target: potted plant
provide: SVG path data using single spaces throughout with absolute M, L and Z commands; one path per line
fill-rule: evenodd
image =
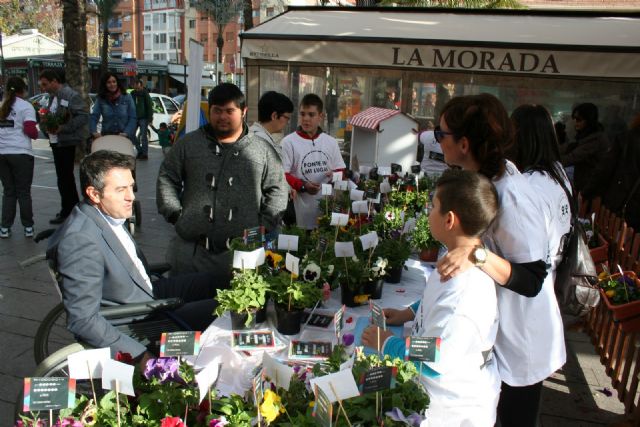
M 410 256 L 411 252 L 411 248 L 405 234 L 400 234 L 400 232 L 391 232 L 389 238 L 383 239 L 380 241 L 374 252 L 374 256 L 380 257 L 386 259 L 389 263 L 386 267 L 386 272 L 385 281 L 389 283 L 399 283 L 401 279 L 402 271 L 406 267 L 404 266 L 405 262 Z
M 269 284 L 262 276 L 253 270 L 246 269 L 239 271 L 235 271 L 229 289 L 218 289 L 216 299 L 219 305 L 215 309 L 216 315 L 220 316 L 226 311 L 230 312 L 232 325 L 232 329 L 250 329 L 255 326 L 256 319 L 255 315 L 258 310 L 266 304 L 266 295 L 269 288 Z
M 634 271 L 625 271 L 623 275 L 619 273 L 610 274 L 606 272 L 601 273 L 599 282 L 601 298 L 604 302 L 607 308 L 611 313 L 614 322 L 619 322 L 623 331 L 628 332 L 635 332 L 640 331 L 640 280 Z
M 305 308 L 313 308 L 322 297 L 322 293 L 316 284 L 316 280 L 320 278 L 320 267 L 313 263 L 311 263 L 304 268 L 301 276 L 292 276 L 289 272 L 283 271 L 276 275 L 268 278 L 270 282 L 272 297 L 275 303 L 277 322 L 277 330 L 284 335 L 294 335 L 300 332 L 300 326 L 303 314 Z M 305 280 L 305 275 L 311 279 Z
M 416 225 L 411 234 L 411 243 L 413 247 L 420 251 L 419 256 L 422 261 L 431 262 L 437 261 L 439 245 L 438 241 L 433 237 L 431 233 L 427 214 L 423 213 L 417 218 Z
M 368 251 L 364 252 L 360 249 L 356 249 L 356 255 L 352 257 L 340 258 L 335 258 L 335 268 L 341 291 L 342 303 L 349 307 L 355 307 L 364 304 L 370 299 L 380 299 L 384 280 L 388 263 L 386 259 L 377 255 L 375 251 Z

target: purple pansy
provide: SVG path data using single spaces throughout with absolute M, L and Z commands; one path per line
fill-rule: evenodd
M 344 334 L 342 338 L 343 345 L 347 347 L 353 344 L 355 339 L 353 334 L 347 333 L 348 334 Z
M 151 380 L 153 378 L 158 378 L 162 384 L 170 381 L 177 382 L 183 382 L 178 373 L 179 364 L 176 358 L 158 358 L 156 359 L 149 359 L 146 364 L 144 375 L 147 380 Z
M 413 427 L 419 427 L 421 423 L 425 418 L 419 414 L 414 412 L 407 416 L 406 417 L 398 407 L 394 407 L 391 411 L 386 412 L 385 415 L 395 421 L 402 422 Z

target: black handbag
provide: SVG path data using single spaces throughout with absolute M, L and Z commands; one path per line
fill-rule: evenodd
M 597 283 L 597 273 L 586 242 L 586 234 L 577 217 L 577 204 L 565 185 L 560 183 L 570 202 L 571 214 L 571 229 L 563 238 L 562 251 L 562 259 L 556 269 L 555 292 L 560 309 L 562 313 L 577 316 L 584 316 L 599 303 L 600 295 Z

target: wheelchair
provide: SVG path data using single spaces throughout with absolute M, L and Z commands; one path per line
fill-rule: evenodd
M 114 151 L 123 154 L 132 156 L 135 163 L 136 154 L 133 146 L 130 140 L 125 137 L 117 135 L 106 135 L 93 140 L 90 151 L 92 153 L 101 150 L 105 150 Z M 142 223 L 141 203 L 137 199 L 133 201 L 133 212 L 131 217 L 127 219 L 126 223 L 129 231 L 132 236 L 135 235 L 136 229 L 141 227 Z M 136 179 L 135 168 L 132 172 L 134 180 Z M 137 182 L 134 186 L 134 192 L 137 191 Z

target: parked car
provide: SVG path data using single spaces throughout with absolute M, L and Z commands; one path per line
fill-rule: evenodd
M 173 115 L 180 109 L 179 105 L 170 97 L 165 95 L 154 93 L 150 93 L 154 111 L 153 122 L 153 127 L 157 130 L 162 122 L 169 124 Z M 148 130 L 148 136 L 150 141 L 154 141 L 158 140 L 157 132 L 150 128 Z

